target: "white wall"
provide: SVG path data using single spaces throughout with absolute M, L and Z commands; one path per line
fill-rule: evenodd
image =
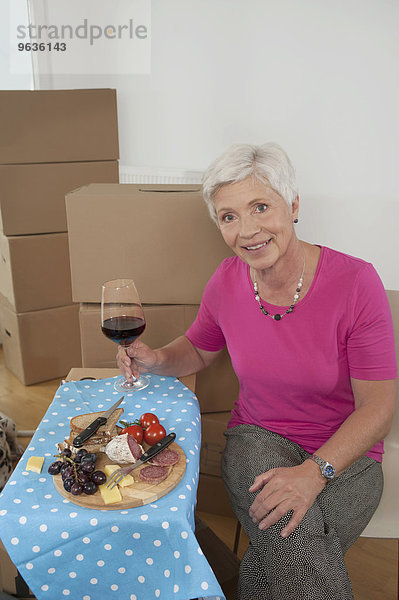
M 301 192 L 302 208 L 298 234 L 309 241 L 326 244 L 373 261 L 388 289 L 399 289 L 399 270 L 396 263 L 399 252 L 399 207 L 397 177 L 399 150 L 397 59 L 399 52 L 399 3 L 395 0 L 241 0 L 152 0 L 152 66 L 150 75 L 44 76 L 40 78 L 41 88 L 116 87 L 118 91 L 121 164 L 157 168 L 203 170 L 214 157 L 233 142 L 261 143 L 270 140 L 278 141 L 287 151 L 296 167 Z
M 9 63 L 10 44 L 16 44 L 16 39 L 10 39 L 9 23 L 10 21 L 10 5 L 12 0 L 0 0 L 0 89 L 7 90 L 33 89 L 33 73 L 31 59 L 29 55 L 24 55 L 24 61 L 26 68 L 26 73 L 17 75 L 13 73 Z M 13 7 L 16 17 L 21 24 L 28 24 L 28 13 L 26 1 L 16 0 Z

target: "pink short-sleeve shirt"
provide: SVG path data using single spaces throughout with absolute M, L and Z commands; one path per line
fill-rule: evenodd
M 371 380 L 395 379 L 397 375 L 394 337 L 391 313 L 386 294 L 379 276 L 371 264 L 323 246 L 313 282 L 306 296 L 297 303 L 293 312 L 279 321 L 275 321 L 261 312 L 255 298 L 248 265 L 236 257 L 224 260 L 207 284 L 197 318 L 186 333 L 187 338 L 198 348 L 209 351 L 217 351 L 227 346 L 240 385 L 239 396 L 234 406 L 228 427 L 244 424 L 258 425 L 292 440 L 312 454 L 327 441 L 354 410 L 354 400 L 350 379 Z M 383 445 L 381 441 L 366 454 L 377 460 L 382 461 Z M 284 312 L 288 307 L 278 307 L 261 301 L 265 308 L 272 314 Z

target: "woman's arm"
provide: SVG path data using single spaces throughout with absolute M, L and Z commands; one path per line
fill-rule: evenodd
M 178 377 L 195 373 L 207 367 L 214 361 L 221 351 L 212 352 L 199 349 L 190 342 L 187 337 L 183 335 L 177 338 L 169 344 L 159 349 L 153 350 L 141 342 L 137 339 L 128 347 L 127 351 L 119 347 L 117 355 L 117 363 L 122 372 L 127 379 L 131 380 L 133 375 L 138 378 L 139 373 L 150 371 L 155 374 L 164 375 L 170 375 Z
M 337 475 L 366 453 L 373 445 L 385 437 L 390 429 L 395 408 L 396 380 L 378 381 L 368 381 L 352 379 L 351 382 L 355 400 L 355 410 L 328 441 L 318 449 L 317 455 L 335 466 Z M 254 492 L 262 488 L 252 504 L 249 512 L 254 522 L 259 524 L 260 529 L 265 529 L 274 524 L 289 511 L 294 510 L 288 525 L 280 533 L 286 538 L 300 523 L 307 511 L 326 484 L 318 466 L 313 460 L 309 459 L 297 467 L 272 469 L 258 476 L 249 490 Z
M 395 409 L 396 385 L 396 380 L 376 381 L 370 381 L 350 379 L 355 401 L 355 410 L 344 422 L 334 435 L 324 444 L 319 449 L 316 454 L 333 465 L 338 475 L 364 454 L 373 446 L 384 438 L 389 433 Z

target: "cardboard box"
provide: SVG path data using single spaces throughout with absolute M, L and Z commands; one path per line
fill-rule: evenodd
M 6 235 L 21 235 L 43 233 L 66 232 L 67 228 L 65 201 L 66 193 L 80 186 L 94 182 L 102 183 L 109 182 L 117 183 L 119 179 L 118 161 L 106 161 L 82 162 L 13 165 L 0 165 L 0 227 Z
M 3 544 L 0 539 L 0 599 L 3 597 L 2 592 L 9 594 L 18 599 L 23 600 L 34 599 L 35 596 L 21 576 L 14 564 L 11 560 Z
M 93 304 L 101 301 L 101 287 L 104 281 L 121 277 L 134 279 L 142 302 L 150 304 L 199 304 L 207 281 L 225 257 L 232 255 L 215 224 L 211 220 L 203 200 L 200 186 L 111 184 L 92 184 L 67 194 L 66 199 L 71 265 L 73 301 Z
M 96 367 L 101 368 L 116 367 L 117 344 L 108 339 L 101 331 L 101 304 L 81 304 L 79 314 L 81 334 L 82 356 L 82 366 L 87 367 Z M 169 305 L 163 306 L 143 305 L 146 322 L 146 328 L 140 339 L 152 348 L 156 348 L 166 345 L 178 336 L 183 335 L 192 321 L 189 320 L 192 314 L 191 307 L 180 305 Z
M 46 234 L 23 236 L 12 236 L 8 237 L 0 233 L 0 292 L 7 300 L 11 309 L 15 312 L 24 312 L 67 305 L 72 303 L 72 298 L 69 259 L 68 238 L 67 233 Z
M 95 380 L 99 379 L 103 379 L 111 377 L 118 376 L 120 373 L 119 369 L 115 368 L 96 368 L 76 367 L 72 367 L 68 373 L 65 378 L 65 381 L 77 381 L 85 379 L 91 379 Z
M 77 368 L 75 367 L 70 370 L 64 381 L 72 381 L 81 380 L 86 378 L 95 379 L 103 379 L 120 375 L 119 369 L 106 368 L 102 369 L 96 368 Z M 179 377 L 179 380 L 188 388 L 195 393 L 195 381 L 196 379 L 195 374 Z
M 197 373 L 196 394 L 200 402 L 201 413 L 209 413 L 231 411 L 235 402 L 238 398 L 239 390 L 239 383 L 232 366 L 230 356 L 225 348 L 212 364 L 204 370 Z
M 201 420 L 201 430 L 202 436 L 200 460 L 200 472 L 206 474 L 221 477 L 221 464 L 222 454 L 225 447 L 226 439 L 223 435 L 227 428 L 227 425 L 231 418 L 231 411 L 225 412 L 203 414 Z
M 238 397 L 239 385 L 226 349 L 224 350 L 208 368 L 196 374 L 196 394 L 199 400 L 202 413 L 224 411 L 230 411 Z M 169 343 L 179 336 L 184 334 L 194 319 L 198 310 L 198 306 L 191 305 L 144 305 L 143 307 L 147 323 L 146 329 L 140 339 L 151 347 L 157 348 Z M 101 329 L 101 310 L 99 304 L 81 304 L 79 313 L 82 351 L 82 365 L 86 367 L 109 368 L 116 367 L 116 360 L 117 346 L 103 335 Z
M 231 507 L 229 498 L 223 482 L 221 478 L 216 476 L 200 473 L 197 497 L 197 511 L 206 512 L 235 518 L 235 515 Z
M 116 90 L 108 89 L 77 89 L 71 90 L 0 91 L 0 164 L 15 164 L 114 160 L 119 159 Z
M 197 373 L 196 384 L 196 394 L 200 402 L 201 413 L 209 413 L 231 411 L 235 402 L 238 398 L 239 390 L 239 382 L 232 366 L 230 357 L 226 347 L 209 367 Z M 197 314 L 199 305 L 187 309 L 187 313 L 188 327 L 193 322 Z
M 195 522 L 195 536 L 219 583 L 227 600 L 237 600 L 237 592 L 240 561 L 236 554 L 226 546 L 222 540 L 202 521 L 196 515 Z
M 16 313 L 10 310 L 4 303 L 0 303 L 0 322 L 5 364 L 23 384 L 28 385 L 60 377 L 65 377 L 72 365 L 81 365 L 81 356 L 78 305 L 72 305 L 24 313 Z

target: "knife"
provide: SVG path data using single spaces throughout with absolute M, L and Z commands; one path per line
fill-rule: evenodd
M 118 407 L 124 398 L 123 395 L 117 402 L 113 404 L 109 410 L 104 413 L 104 415 L 97 418 L 84 430 L 73 440 L 73 447 L 80 448 L 89 438 L 93 436 L 100 427 L 100 426 L 105 425 L 108 419 Z
M 142 455 L 132 466 L 132 470 L 140 466 L 145 462 L 153 458 L 168 446 L 174 441 L 176 437 L 176 433 L 172 432 L 163 438 L 158 442 L 152 446 L 144 453 Z
M 151 447 L 132 465 L 120 468 L 116 471 L 110 475 L 106 481 L 105 485 L 111 489 L 117 485 L 125 476 L 135 469 L 140 466 L 144 463 L 153 458 L 173 442 L 176 437 L 176 433 L 172 432 Z

